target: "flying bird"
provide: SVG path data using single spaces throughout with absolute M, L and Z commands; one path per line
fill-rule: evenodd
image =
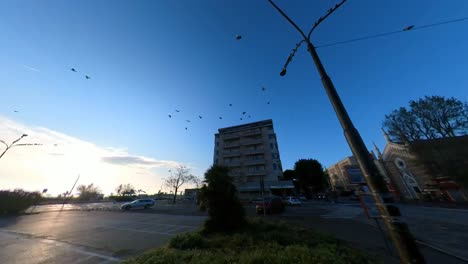
M 268 100 L 267 104 L 269 105 L 270 103 Z
M 172 118 L 172 116 L 170 115 L 167 116 L 170 118 Z
M 229 104 L 229 106 L 232 106 L 232 104 Z
M 18 110 L 14 110 L 14 113 L 18 113 L 19 111 Z
M 192 122 L 190 120 L 186 120 L 186 122 Z
M 185 130 L 188 130 L 187 126 L 186 128 L 185 126 Z
M 240 118 L 240 120 L 243 120 L 243 118 Z
M 243 113 L 242 111 L 242 115 L 245 115 L 246 114 L 245 110 Z
M 242 36 L 240 35 L 236 35 L 236 40 L 241 40 L 242 38 Z
M 202 116 L 199 115 L 198 117 L 201 119 L 202 119 Z
M 86 75 L 85 77 L 86 79 L 90 79 L 92 78 Z
M 219 118 L 220 119 L 222 119 L 221 115 Z
M 54 144 L 55 148 L 58 144 Z
M 262 91 L 265 91 L 266 89 L 266 88 L 262 86 Z
M 77 71 L 73 68 L 69 69 L 74 72 L 75 72 Z
M 181 112 L 179 110 L 175 110 L 177 112 Z
M 251 118 L 250 114 L 248 117 L 249 118 Z
M 407 31 L 412 30 L 415 26 L 414 25 L 410 25 L 410 26 L 404 28 L 403 31 Z

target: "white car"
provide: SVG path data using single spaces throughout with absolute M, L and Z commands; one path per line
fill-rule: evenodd
M 135 208 L 142 208 L 146 209 L 150 207 L 154 206 L 155 202 L 153 199 L 138 199 L 131 202 L 122 204 L 120 207 L 123 210 L 129 210 Z
M 298 199 L 293 197 L 289 197 L 287 200 L 287 204 L 290 205 L 300 205 L 303 203 Z
M 298 197 L 300 201 L 306 201 L 307 199 L 303 194 L 299 194 Z

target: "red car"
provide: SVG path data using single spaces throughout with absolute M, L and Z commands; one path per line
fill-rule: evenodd
M 256 204 L 256 210 L 257 214 L 263 214 L 264 212 L 264 205 L 265 207 L 265 212 L 268 214 L 276 213 L 280 213 L 284 211 L 284 205 L 281 199 L 277 197 L 273 197 L 275 198 L 265 198 L 264 203 L 260 202 Z

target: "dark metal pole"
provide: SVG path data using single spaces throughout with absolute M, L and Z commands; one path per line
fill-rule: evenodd
M 344 131 L 345 136 L 349 146 L 360 167 L 370 191 L 371 196 L 375 202 L 378 211 L 387 229 L 389 235 L 400 257 L 401 263 L 426 263 L 416 244 L 406 224 L 400 221 L 395 217 L 400 215 L 398 208 L 392 205 L 392 214 L 389 213 L 389 209 L 384 203 L 383 199 L 391 200 L 387 187 L 367 149 L 359 133 L 354 126 L 333 84 L 320 60 L 315 48 L 310 41 L 310 36 L 313 30 L 328 16 L 347 0 L 344 0 L 333 8 L 329 10 L 326 16 L 319 19 L 306 36 L 299 26 L 282 11 L 272 0 L 267 1 L 300 33 L 307 45 L 308 50 L 319 73 L 324 87 L 338 119 Z M 280 75 L 284 76 L 286 73 L 287 62 Z M 295 50 L 288 60 L 294 55 Z
M 380 215 L 388 231 L 390 237 L 395 247 L 399 254 L 402 263 L 426 263 L 409 231 L 406 224 L 396 219 L 396 215 L 391 216 L 382 198 L 390 197 L 388 190 L 385 183 L 367 149 L 359 133 L 354 126 L 334 86 L 330 78 L 327 74 L 314 47 L 310 41 L 306 39 L 308 50 L 311 55 L 314 62 L 319 73 L 324 87 L 338 119 L 344 131 L 345 136 L 349 146 L 361 169 Z

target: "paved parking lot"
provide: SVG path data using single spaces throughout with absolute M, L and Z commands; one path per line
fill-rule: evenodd
M 142 252 L 148 249 L 165 244 L 171 237 L 177 234 L 192 231 L 200 227 L 206 217 L 200 216 L 166 215 L 160 214 L 149 214 L 136 212 L 64 211 L 25 215 L 16 217 L 0 218 L 0 255 L 1 263 L 117 263 L 125 258 Z

